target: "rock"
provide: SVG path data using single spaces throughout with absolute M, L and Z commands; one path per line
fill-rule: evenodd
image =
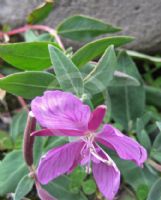
M 161 50 L 161 1 L 159 0 L 121 0 L 78 0 L 80 1 L 72 0 L 59 0 L 55 8 L 48 18 L 44 23 L 48 24 L 50 26 L 54 27 L 62 20 L 68 16 L 75 14 L 83 14 L 95 17 L 103 20 L 108 23 L 122 27 L 123 31 L 121 34 L 124 34 L 133 36 L 137 39 L 127 47 L 139 51 L 150 53 L 154 53 Z M 8 0 L 0 0 L 0 6 L 1 10 L 0 15 L 0 24 L 9 24 L 14 27 L 23 24 L 25 20 L 25 17 L 31 10 L 33 8 L 41 2 L 41 0 L 18 0 L 14 1 Z

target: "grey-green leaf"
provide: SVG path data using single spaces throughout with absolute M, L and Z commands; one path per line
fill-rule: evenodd
M 22 200 L 23 198 L 24 197 L 30 192 L 32 188 L 34 183 L 34 179 L 30 177 L 27 175 L 25 175 L 20 181 L 17 186 L 14 197 L 14 200 Z
M 114 72 L 116 68 L 117 64 L 117 60 L 113 46 L 109 46 L 111 47 L 108 47 L 104 54 L 101 58 L 98 63 L 90 73 L 85 77 L 84 82 L 85 88 L 91 95 L 96 94 L 105 90 L 110 81 L 113 79 Z
M 0 79 L 0 88 L 5 90 L 10 93 L 20 96 L 21 96 L 27 99 L 31 99 L 35 97 L 36 96 L 42 95 L 44 91 L 48 89 L 49 90 L 53 89 L 57 87 L 57 82 L 54 75 L 51 74 L 46 72 L 19 72 L 21 73 L 16 73 Z
M 13 141 L 16 142 L 17 137 L 20 135 L 22 136 L 22 134 L 24 131 L 25 126 L 26 124 L 27 116 L 27 112 L 28 111 L 24 110 L 20 112 L 15 115 L 14 116 L 12 119 L 10 127 L 10 135 Z
M 67 18 L 66 20 L 65 20 L 60 24 L 59 24 L 57 28 L 58 34 L 62 35 L 61 36 L 69 38 L 73 40 L 84 41 L 88 40 L 100 35 L 108 33 L 112 33 L 120 31 L 121 29 L 117 27 L 115 27 L 97 19 L 86 16 L 81 15 L 78 15 Z
M 140 82 L 135 78 L 134 77 L 120 71 L 117 71 L 117 69 L 114 73 L 114 75 L 112 81 L 109 82 L 108 86 L 116 87 L 117 85 L 117 87 L 128 86 L 139 86 L 140 84 Z
M 4 44 L 0 44 L 0 58 L 4 59 L 7 62 L 17 68 L 24 70 L 41 70 L 49 68 L 51 65 L 50 57 L 49 55 L 48 48 L 48 44 L 50 44 L 59 48 L 57 44 L 56 43 L 48 42 L 22 42 L 20 43 L 14 43 Z
M 108 46 L 113 45 L 116 47 L 118 47 L 126 44 L 132 41 L 135 38 L 124 36 L 112 36 L 114 37 L 109 37 L 93 41 L 89 43 L 88 43 L 82 47 L 77 51 L 74 54 L 72 58 L 73 62 L 79 67 L 81 67 L 87 63 L 87 62 L 92 60 L 96 58 L 102 54 L 103 54 L 105 50 L 106 50 Z
M 149 193 L 148 196 L 147 200 L 161 200 L 161 178 L 159 178 L 154 184 Z
M 157 63 L 161 63 L 161 58 L 147 55 L 145 54 L 130 50 L 125 51 L 128 52 L 126 53 L 132 57 L 143 60 L 152 62 Z
M 120 71 L 132 76 L 140 82 L 140 86 L 126 86 L 126 85 L 122 87 L 109 87 L 108 89 L 111 101 L 111 105 L 112 111 L 111 110 L 112 117 L 115 121 L 123 125 L 126 130 L 130 130 L 132 127 L 132 123 L 139 117 L 143 114 L 145 106 L 145 90 L 142 84 L 142 80 L 140 75 L 135 65 L 129 56 L 124 52 L 121 52 L 118 58 L 118 65 L 117 70 L 121 70 Z
M 54 70 L 56 75 L 56 77 L 62 89 L 66 91 L 70 91 L 74 93 L 78 96 L 81 96 L 83 93 L 83 83 L 82 76 L 79 70 L 73 63 L 70 59 L 63 54 L 63 52 L 51 45 L 49 45 L 49 50 L 51 61 L 53 65 Z
M 5 158 L 1 161 L 0 162 L 0 196 L 3 196 L 7 194 L 8 193 L 14 192 L 17 186 L 17 185 L 21 179 L 28 171 L 23 159 L 22 152 L 23 151 L 13 151 L 9 153 L 8 153 Z
M 62 176 L 60 177 L 46 185 L 44 187 L 50 194 L 54 196 L 60 200 L 87 200 L 87 198 L 81 193 L 83 192 L 78 191 L 78 193 L 74 193 L 71 191 L 70 190 L 70 182 L 71 184 L 70 178 L 69 178 L 66 176 Z

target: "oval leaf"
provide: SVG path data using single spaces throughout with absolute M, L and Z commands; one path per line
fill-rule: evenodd
M 108 86 L 118 87 L 127 86 L 139 86 L 140 84 L 140 82 L 135 78 L 134 77 L 122 72 L 116 70 L 114 73 L 113 80 L 109 82 L 111 83 L 108 84 Z
M 10 64 L 17 68 L 24 70 L 42 70 L 50 67 L 51 65 L 51 63 L 48 50 L 48 43 L 57 47 L 59 46 L 55 43 L 47 42 L 24 42 L 20 43 L 0 44 L 0 57 Z
M 154 199 L 158 200 L 161 200 L 161 188 L 160 190 L 161 186 L 161 178 L 159 178 L 154 184 L 149 193 L 147 200 L 156 200 Z
M 116 32 L 121 30 L 120 28 L 114 27 L 111 25 L 107 24 L 102 21 L 86 16 L 80 15 L 76 15 L 78 16 L 73 16 L 68 18 L 61 23 L 57 28 L 58 34 L 62 35 L 61 36 L 69 38 L 75 40 L 81 41 L 88 40 L 100 35 L 107 33 L 111 33 Z
M 34 179 L 31 178 L 27 175 L 23 177 L 18 184 L 15 192 L 14 199 L 15 200 L 22 200 L 23 198 L 24 197 L 30 192 L 32 188 L 34 183 Z
M 52 11 L 53 7 L 53 2 L 55 1 L 51 0 L 49 1 L 47 1 L 43 3 L 35 9 L 28 15 L 27 20 L 28 23 L 33 24 L 37 23 L 45 19 L 49 14 Z
M 115 53 L 114 48 L 115 47 L 111 46 L 109 47 L 108 47 L 101 59 L 100 59 L 98 63 L 90 73 L 86 76 L 84 80 L 85 86 L 86 89 L 92 94 L 96 94 L 105 90 L 110 81 L 113 79 L 113 75 L 117 65 L 117 59 Z
M 0 162 L 0 196 L 3 196 L 7 194 L 8 193 L 14 192 L 17 186 L 17 185 L 21 179 L 26 173 L 27 175 L 28 170 L 24 162 L 23 157 L 22 151 L 13 151 L 9 153 L 8 153 L 6 157 L 1 161 Z
M 140 86 L 130 86 L 126 85 L 117 87 L 113 87 L 113 86 L 108 88 L 109 93 L 111 102 L 111 106 L 112 112 L 111 110 L 112 117 L 115 121 L 123 125 L 125 130 L 130 130 L 132 127 L 132 122 L 134 121 L 143 114 L 145 106 L 145 90 L 142 84 L 142 81 L 139 73 L 134 63 L 131 59 L 125 52 L 121 52 L 118 57 L 118 63 L 117 70 L 118 70 L 131 76 L 138 80 L 140 84 Z M 139 98 L 139 102 L 138 104 L 138 100 Z
M 81 74 L 78 68 L 74 65 L 72 61 L 68 58 L 58 49 L 51 45 L 49 45 L 49 50 L 51 59 L 57 79 L 62 89 L 66 91 L 71 91 L 75 93 L 76 95 L 81 96 L 83 93 L 83 82 Z
M 16 95 L 21 96 L 27 99 L 31 99 L 35 97 L 36 96 L 42 95 L 45 90 L 54 89 L 56 86 L 56 81 L 55 77 L 51 74 L 46 72 L 19 72 L 21 73 L 16 73 L 0 79 L 0 87 L 8 92 Z
M 104 53 L 108 46 L 113 45 L 116 47 L 118 47 L 127 43 L 131 42 L 133 39 L 132 37 L 122 36 L 116 36 L 112 37 L 109 37 L 97 40 L 94 41 L 89 43 L 82 47 L 73 55 L 72 59 L 75 64 L 79 67 L 80 67 L 86 64 L 87 62 L 92 60 Z
M 19 112 L 15 115 L 13 116 L 10 127 L 10 137 L 12 138 L 13 142 L 16 142 L 16 139 L 19 138 L 17 137 L 21 135 L 22 137 L 26 124 L 27 116 L 27 112 L 28 111 L 24 110 L 20 112 Z

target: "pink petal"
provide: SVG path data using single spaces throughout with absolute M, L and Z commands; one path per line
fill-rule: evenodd
M 120 158 L 127 160 L 129 160 L 134 161 L 137 165 L 142 166 L 144 162 L 145 162 L 147 158 L 147 154 L 146 149 L 133 139 L 123 134 L 117 129 L 110 125 L 105 125 L 101 133 L 97 136 L 96 140 L 109 148 L 110 148 L 116 151 Z
M 102 105 L 99 106 L 92 112 L 90 121 L 89 122 L 88 126 L 89 130 L 92 130 L 93 131 L 97 129 L 98 127 L 99 129 L 99 127 L 102 122 L 106 112 L 106 108 L 107 110 L 106 106 Z
M 104 196 L 109 200 L 113 200 L 115 196 L 119 189 L 120 183 L 120 172 L 113 161 L 112 160 L 113 164 L 109 165 L 105 163 L 101 162 L 93 162 L 93 174 L 98 187 L 100 191 L 103 195 Z M 102 152 L 98 154 L 103 157 L 101 158 L 107 159 L 107 157 L 105 157 L 103 152 Z
M 46 91 L 42 97 L 37 97 L 32 101 L 31 106 L 32 111 L 37 120 L 41 126 L 50 129 L 62 130 L 67 130 L 86 131 L 88 127 L 88 123 L 90 118 L 91 112 L 89 106 L 83 104 L 77 97 L 70 93 L 56 90 L 58 91 Z
M 83 132 L 82 132 L 75 130 L 66 130 L 60 129 L 62 130 L 50 129 L 41 129 L 43 130 L 38 130 L 31 133 L 31 136 L 81 136 L 85 133 Z
M 53 149 L 49 151 L 41 158 L 37 171 L 37 175 L 39 182 L 43 184 L 47 184 L 50 181 L 63 174 L 72 170 L 73 166 L 75 166 L 79 163 L 81 158 L 80 153 L 82 146 L 83 148 L 84 142 L 71 142 L 73 143 L 69 143 L 57 148 Z

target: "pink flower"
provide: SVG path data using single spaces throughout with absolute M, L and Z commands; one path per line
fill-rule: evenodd
M 32 111 L 38 122 L 44 128 L 31 134 L 35 136 L 75 136 L 75 141 L 53 149 L 46 153 L 41 159 L 37 171 L 37 176 L 40 183 L 45 184 L 59 176 L 65 173 L 70 173 L 78 165 L 84 165 L 89 173 L 92 167 L 93 174 L 99 189 L 108 200 L 112 200 L 118 191 L 120 183 L 120 173 L 115 163 L 103 149 L 98 144 L 102 144 L 110 149 L 115 150 L 119 157 L 126 160 L 130 160 L 134 162 L 139 166 L 142 166 L 147 157 L 146 150 L 133 139 L 122 134 L 119 130 L 106 123 L 100 131 L 99 128 L 105 115 L 106 109 L 105 105 L 98 106 L 92 113 L 88 105 L 84 105 L 77 97 L 70 93 L 59 91 L 46 91 L 43 96 L 35 98 L 31 104 Z

